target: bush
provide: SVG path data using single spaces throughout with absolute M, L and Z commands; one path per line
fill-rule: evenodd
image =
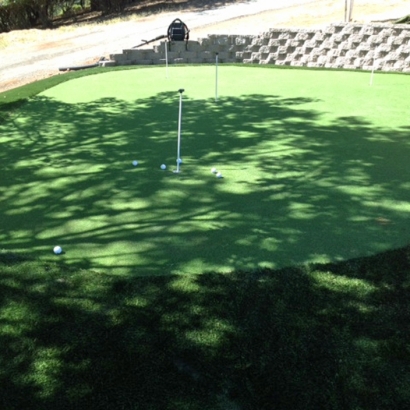
M 40 16 L 39 11 L 34 2 L 25 0 L 0 6 L 0 32 L 7 32 L 13 30 L 23 29 L 27 29 L 33 27 L 37 22 Z

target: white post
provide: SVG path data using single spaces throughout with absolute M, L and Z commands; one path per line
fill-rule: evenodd
M 166 73 L 166 78 L 168 78 L 168 51 L 167 53 L 168 49 L 168 42 L 169 41 L 165 40 L 165 51 Z
M 344 22 L 347 23 L 348 21 L 348 1 L 350 0 L 345 0 L 344 16 Z
M 181 132 L 182 112 L 182 94 L 184 91 L 184 89 L 179 89 L 180 96 L 179 105 L 179 110 L 178 129 L 178 133 L 177 152 L 177 168 L 175 172 L 175 173 L 179 173 L 180 171 L 180 167 L 181 159 L 180 155 L 181 141 Z
M 216 67 L 215 84 L 215 101 L 218 101 L 218 52 L 216 52 Z
M 375 67 L 375 60 L 374 60 L 372 69 L 370 79 L 370 86 L 372 86 L 373 82 L 374 73 Z
M 350 0 L 349 15 L 348 23 L 349 22 L 352 20 L 353 11 L 353 8 L 354 0 Z

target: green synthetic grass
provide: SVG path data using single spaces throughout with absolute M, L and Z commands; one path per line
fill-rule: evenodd
M 410 81 L 407 75 L 375 75 L 373 86 L 369 86 L 370 73 L 356 72 L 268 69 L 264 68 L 219 66 L 219 101 L 215 102 L 215 66 L 193 67 L 174 66 L 169 68 L 167 79 L 164 67 L 107 72 L 67 81 L 30 98 L 2 122 L 0 141 L 2 218 L 0 241 L 4 249 L 37 257 L 44 261 L 56 259 L 51 250 L 58 243 L 66 252 L 59 258 L 74 266 L 113 273 L 142 275 L 217 272 L 347 259 L 408 244 L 410 223 L 409 132 L 410 97 L 404 92 Z M 184 88 L 181 155 L 184 161 L 181 175 L 173 175 L 177 150 L 178 88 Z M 221 171 L 225 178 L 217 179 L 209 172 L 213 166 Z M 168 170 L 163 173 L 158 166 L 168 164 Z M 140 164 L 135 169 L 131 164 L 135 158 Z
M 215 272 L 233 267 L 273 266 L 308 260 L 320 249 L 324 259 L 338 259 L 406 243 L 409 186 L 406 159 L 408 152 L 408 76 L 377 75 L 372 89 L 368 88 L 369 74 L 266 69 L 244 69 L 238 79 L 235 67 L 221 67 L 220 102 L 213 104 L 213 68 L 204 69 L 198 80 L 189 80 L 199 88 L 190 92 L 188 79 L 178 74 L 181 67 L 172 67 L 166 94 L 131 97 L 129 77 L 135 70 L 88 76 L 95 71 L 74 73 L 51 80 L 55 83 L 86 75 L 84 79 L 67 83 L 34 97 L 47 87 L 47 81 L 0 94 L 1 247 L 20 253 L 0 252 L 0 408 L 5 410 L 220 409 L 346 410 L 403 409 L 410 406 L 409 246 L 372 256 L 322 265 L 314 264 L 277 270 L 254 269 L 223 274 L 169 275 L 190 265 L 192 272 L 215 265 Z M 179 176 L 158 170 L 161 162 L 175 163 L 178 94 L 174 91 L 185 86 L 183 134 L 183 173 Z M 100 87 L 116 74 L 122 77 L 114 86 L 124 97 L 106 99 Z M 50 253 L 57 239 L 68 252 L 59 259 Z M 157 81 L 150 70 L 140 69 L 150 74 L 139 87 L 154 87 Z M 209 172 L 212 164 L 222 171 L 226 178 L 217 181 Z M 87 101 L 85 90 L 100 94 L 99 100 Z M 90 247 L 107 247 L 99 255 L 90 254 Z M 241 95 L 239 88 L 250 90 L 253 83 L 258 92 Z M 118 256 L 107 252 L 110 243 L 120 249 Z M 140 168 L 131 167 L 133 158 L 140 160 Z M 82 268 L 104 268 L 98 273 Z M 175 240 L 183 247 L 170 246 Z M 171 270 L 166 263 L 177 262 Z
M 116 409 L 195 410 L 257 409 L 294 410 L 375 410 L 406 409 L 410 403 L 410 370 L 409 247 L 369 257 L 325 265 L 221 274 L 133 277 L 93 273 L 49 263 L 28 260 L 12 254 L 0 253 L 0 406 L 4 410 L 109 410 Z

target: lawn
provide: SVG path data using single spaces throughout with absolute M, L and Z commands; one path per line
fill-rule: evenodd
M 164 67 L 118 71 L 86 76 L 57 85 L 34 96 L 1 125 L 1 189 L 3 219 L 0 229 L 0 240 L 6 250 L 22 253 L 49 261 L 55 259 L 51 249 L 60 244 L 65 252 L 59 257 L 70 265 L 112 273 L 140 275 L 194 273 L 210 271 L 227 272 L 237 269 L 275 268 L 304 263 L 332 261 L 367 255 L 407 244 L 410 232 L 409 133 L 410 97 L 402 91 L 409 85 L 409 75 L 377 74 L 373 86 L 369 86 L 370 74 L 361 72 L 319 71 L 222 66 L 218 73 L 218 102 L 215 101 L 215 66 L 195 67 L 172 66 L 167 73 Z M 173 174 L 176 165 L 179 95 L 179 88 L 184 88 L 181 141 L 182 173 Z M 215 166 L 224 176 L 219 180 L 209 171 Z M 162 162 L 169 166 L 165 172 L 160 169 Z M 132 160 L 139 160 L 139 166 L 133 167 Z
M 0 172 L 1 178 L 0 275 L 0 410 L 319 410 L 387 410 L 410 408 L 410 330 L 409 168 L 409 97 L 406 91 L 410 76 L 377 73 L 370 87 L 370 73 L 225 66 L 219 68 L 218 98 L 215 102 L 215 67 L 173 67 L 166 74 L 165 67 L 77 72 L 53 78 L 0 95 Z M 175 175 L 179 93 L 184 87 L 181 155 L 183 172 Z M 66 252 L 58 257 L 51 252 L 58 243 Z M 214 166 L 225 176 L 219 180 L 210 170 Z

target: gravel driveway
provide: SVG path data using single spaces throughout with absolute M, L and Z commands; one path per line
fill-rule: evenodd
M 136 17 L 127 21 L 112 23 L 103 23 L 51 30 L 27 30 L 0 34 L 0 48 L 2 44 L 0 64 L 0 92 L 46 77 L 59 74 L 64 75 L 57 69 L 67 67 L 97 62 L 99 58 L 135 46 L 143 40 L 149 40 L 165 33 L 172 19 L 181 18 L 191 30 L 190 39 L 195 39 L 212 34 L 257 34 L 278 26 L 317 26 L 343 20 L 344 0 L 338 0 L 336 5 L 334 0 L 238 0 L 240 2 L 211 10 L 195 11 L 187 11 L 176 13 L 167 12 L 145 17 Z M 356 0 L 355 4 L 361 14 L 362 19 L 373 17 L 399 18 L 408 12 L 408 0 Z

